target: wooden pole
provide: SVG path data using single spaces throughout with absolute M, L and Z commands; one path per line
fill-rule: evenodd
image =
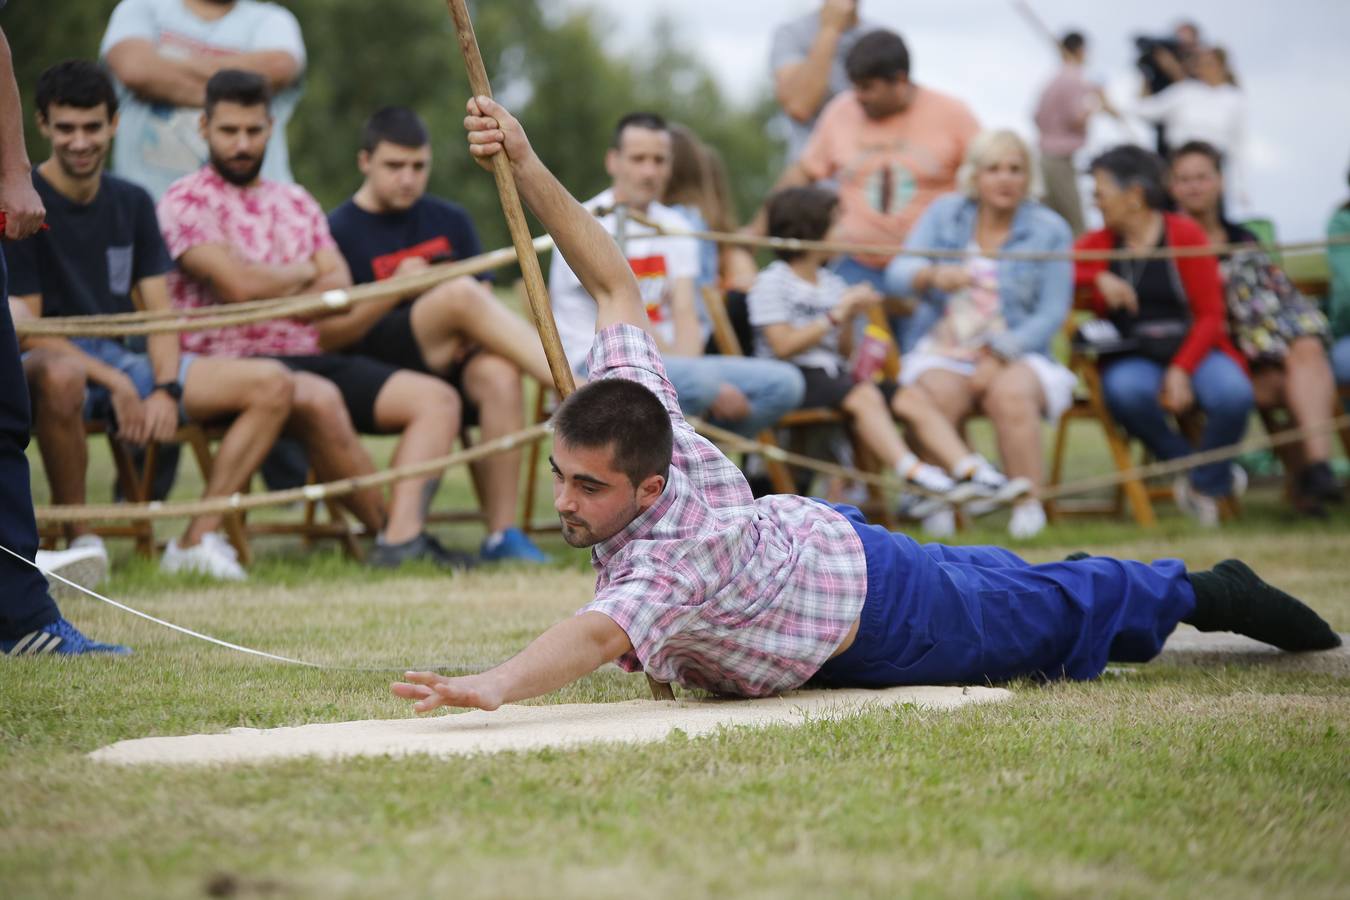
M 502 208 L 521 268 L 532 319 L 540 336 L 556 389 L 561 397 L 566 397 L 575 390 L 575 382 L 560 341 L 542 273 L 508 160 L 503 152 L 493 157 L 492 168 Z M 447 0 L 471 87 L 474 96 L 493 97 L 490 84 L 465 0 Z M 668 684 L 660 683 L 648 675 L 647 680 L 654 698 L 658 700 L 674 700 L 673 690 Z

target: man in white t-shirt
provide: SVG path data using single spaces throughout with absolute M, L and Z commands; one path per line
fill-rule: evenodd
M 121 111 L 118 138 L 113 149 L 112 172 L 146 188 L 157 201 L 175 180 L 199 169 L 207 161 L 207 149 L 198 129 L 208 79 L 221 69 L 240 69 L 264 75 L 272 92 L 273 133 L 266 150 L 262 176 L 273 181 L 293 183 L 284 130 L 299 100 L 306 53 L 298 21 L 289 10 L 274 3 L 255 0 L 122 0 L 112 12 L 99 52 L 116 78 Z
M 657 202 L 671 174 L 671 137 L 664 119 L 651 113 L 634 113 L 621 118 L 606 156 L 606 168 L 613 181 L 612 186 L 585 204 L 622 248 L 638 280 L 653 331 L 685 415 L 708 416 L 727 427 L 752 436 L 798 406 L 803 393 L 803 379 L 796 367 L 776 360 L 701 355 L 707 336 L 701 323 L 694 283 L 699 271 L 698 246 L 692 238 L 664 235 L 623 216 L 624 209 L 635 211 L 660 226 L 684 231 L 688 224 L 677 212 Z M 561 339 L 570 365 L 580 374 L 594 335 L 598 307 L 560 253 L 554 253 L 548 285 Z

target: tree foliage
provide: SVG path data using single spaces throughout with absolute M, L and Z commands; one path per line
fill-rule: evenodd
M 694 129 L 725 155 L 743 215 L 762 199 L 778 169 L 779 151 L 764 129 L 773 108 L 766 84 L 758 102 L 746 109 L 730 104 L 707 67 L 682 39 L 675 21 L 653 22 L 649 39 L 628 53 L 615 53 L 605 45 L 616 24 L 586 7 L 561 14 L 548 0 L 473 3 L 475 28 L 495 93 L 524 120 L 539 153 L 573 192 L 584 199 L 607 185 L 602 160 L 614 122 L 624 113 L 639 108 L 659 112 Z M 360 126 L 368 114 L 385 103 L 409 105 L 422 113 L 432 131 L 436 158 L 430 190 L 464 204 L 474 216 L 489 247 L 508 243 L 492 180 L 479 170 L 465 152 L 461 122 L 469 89 L 448 13 L 442 0 L 284 0 L 301 22 L 309 56 L 303 98 L 288 129 L 295 178 L 331 209 L 358 185 L 355 158 Z M 11 0 L 0 19 L 14 51 L 16 71 L 30 116 L 35 78 L 47 65 L 71 57 L 94 58 L 115 0 Z M 37 161 L 48 153 L 34 127 L 26 128 L 30 154 Z

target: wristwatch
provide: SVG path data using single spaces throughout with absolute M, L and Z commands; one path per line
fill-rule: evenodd
M 161 383 L 155 384 L 153 390 L 164 390 L 174 401 L 181 401 L 183 394 L 182 384 L 175 380 Z

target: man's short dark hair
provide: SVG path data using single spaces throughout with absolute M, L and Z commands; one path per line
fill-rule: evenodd
M 872 31 L 862 36 L 849 51 L 845 60 L 845 68 L 849 80 L 856 84 L 877 78 L 894 81 L 910 72 L 911 64 L 909 50 L 900 35 L 892 31 L 882 29 Z
M 767 210 L 768 224 L 768 234 L 772 237 L 816 241 L 824 239 L 831 226 L 839 200 L 833 191 L 817 187 L 808 186 L 783 189 L 769 199 Z M 775 247 L 774 252 L 779 259 L 791 260 L 802 256 L 805 251 Z
M 573 447 L 588 449 L 611 447 L 613 467 L 626 475 L 635 488 L 653 474 L 667 477 L 673 454 L 673 432 L 669 413 L 655 394 L 641 384 L 624 379 L 612 378 L 594 381 L 578 389 L 561 404 L 553 418 L 554 438 Z
M 1212 144 L 1206 141 L 1194 140 L 1185 143 L 1171 151 L 1169 158 L 1170 162 L 1174 163 L 1182 157 L 1190 155 L 1199 155 L 1209 159 L 1217 171 L 1222 173 L 1224 166 L 1224 157 L 1222 152 Z
M 640 111 L 627 113 L 617 123 L 612 135 L 611 147 L 618 150 L 621 145 L 622 134 L 627 128 L 632 127 L 664 132 L 670 130 L 665 118 L 658 114 L 651 112 Z
M 361 145 L 361 149 L 372 154 L 380 142 L 388 142 L 408 149 L 418 149 L 431 143 L 429 132 L 423 120 L 411 108 L 400 106 L 386 106 L 373 113 L 363 126 Z
M 103 104 L 106 108 L 109 120 L 117 113 L 118 103 L 112 81 L 105 68 L 100 64 L 85 60 L 66 60 L 50 67 L 41 73 L 37 81 L 35 93 L 36 108 L 43 119 L 47 118 L 50 108 L 53 104 L 83 109 L 91 109 Z
M 1084 48 L 1086 44 L 1086 40 L 1080 32 L 1074 31 L 1070 31 L 1063 36 L 1060 42 L 1061 49 L 1067 53 L 1076 54 Z
M 1106 151 L 1091 161 L 1090 172 L 1105 172 L 1122 190 L 1137 186 L 1142 189 L 1145 202 L 1150 209 L 1162 211 L 1168 208 L 1169 200 L 1165 185 L 1165 168 L 1163 162 L 1156 154 L 1135 145 L 1122 145 Z
M 272 95 L 267 80 L 260 74 L 238 69 L 221 69 L 207 81 L 205 89 L 205 111 L 208 119 L 219 102 L 228 102 L 247 107 L 262 105 L 269 108 Z

